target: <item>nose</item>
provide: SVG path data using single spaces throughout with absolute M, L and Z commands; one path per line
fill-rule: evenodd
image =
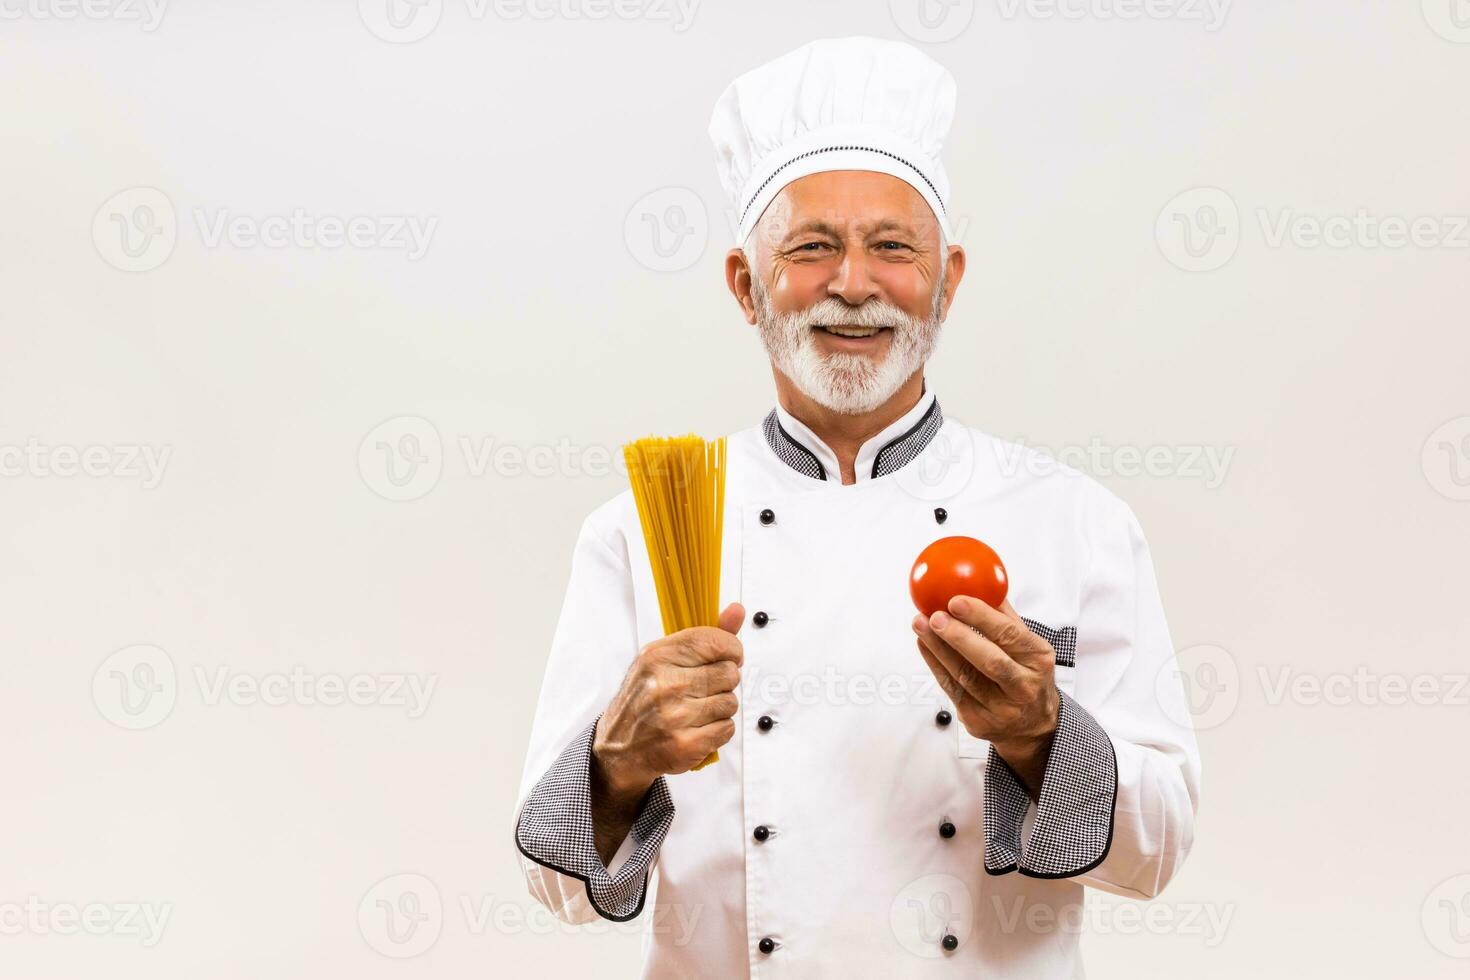
M 850 306 L 859 306 L 878 293 L 877 287 L 867 268 L 867 257 L 863 249 L 847 248 L 840 264 L 828 287 L 829 296 L 841 297 Z

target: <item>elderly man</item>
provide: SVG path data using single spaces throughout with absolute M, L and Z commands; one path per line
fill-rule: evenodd
M 1077 930 L 1085 886 L 1145 900 L 1162 891 L 1191 849 L 1200 762 L 1145 539 L 1132 510 L 1090 478 L 946 417 L 922 373 L 965 270 L 965 252 L 951 240 L 941 148 L 954 112 L 950 73 L 910 46 L 863 37 L 816 41 L 736 79 L 717 102 L 710 129 L 742 243 L 726 257 L 726 281 L 771 358 L 778 402 L 761 423 L 730 436 L 720 624 L 663 635 L 650 565 L 631 491 L 597 508 L 582 525 L 538 707 L 516 816 L 515 839 L 533 896 L 569 923 L 647 915 L 646 977 L 907 976 L 1081 977 Z M 1005 557 L 1012 591 L 998 608 L 964 595 L 927 618 L 913 615 L 906 574 L 922 547 L 948 534 L 980 537 Z M 718 762 L 695 769 L 717 747 Z

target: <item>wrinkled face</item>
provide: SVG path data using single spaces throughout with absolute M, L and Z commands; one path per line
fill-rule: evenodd
M 866 171 L 833 171 L 809 175 L 788 184 L 766 209 L 745 248 L 752 275 L 752 298 L 762 341 L 776 368 L 815 402 L 842 414 L 862 414 L 884 404 L 931 354 L 952 293 L 944 275 L 947 250 L 931 208 L 911 185 L 891 175 Z

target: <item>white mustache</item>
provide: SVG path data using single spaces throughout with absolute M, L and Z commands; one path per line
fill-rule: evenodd
M 819 327 L 848 326 L 883 328 L 897 328 L 901 325 L 909 325 L 914 319 L 894 306 L 881 300 L 870 300 L 859 306 L 851 306 L 834 298 L 827 298 L 802 311 L 794 317 L 797 324 L 807 328 Z

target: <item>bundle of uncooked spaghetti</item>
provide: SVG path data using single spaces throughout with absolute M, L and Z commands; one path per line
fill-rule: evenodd
M 622 448 L 652 570 L 666 635 L 693 626 L 718 626 L 722 528 L 726 459 L 726 438 L 709 442 L 692 434 L 680 437 L 646 437 L 627 444 Z M 696 769 L 718 760 L 718 752 L 712 752 Z

